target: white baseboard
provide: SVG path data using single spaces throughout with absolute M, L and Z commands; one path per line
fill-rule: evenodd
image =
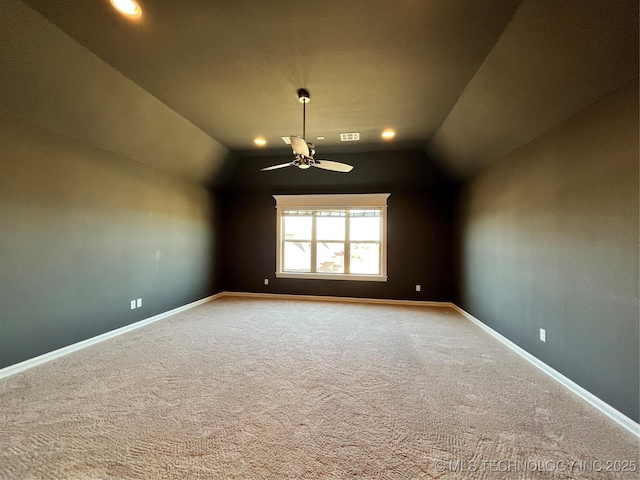
M 0 379 L 7 377 L 26 370 L 95 344 L 128 332 L 184 311 L 194 307 L 211 301 L 221 297 L 222 293 L 216 294 L 157 315 L 85 340 L 73 344 L 24 361 L 4 368 L 0 370 Z
M 455 304 L 451 304 L 452 308 L 461 314 L 505 345 L 526 360 L 556 381 L 623 427 L 640 438 L 640 425 L 633 420 L 606 403 L 582 387 L 560 373 L 503 336 Z
M 224 291 L 222 296 L 229 297 L 241 297 L 271 299 L 302 300 L 334 302 L 351 303 L 385 304 L 390 305 L 416 306 L 431 307 L 444 307 L 449 308 L 453 305 L 449 302 L 422 301 L 416 300 L 406 300 L 384 299 L 349 297 L 306 295 L 267 293 L 241 292 Z

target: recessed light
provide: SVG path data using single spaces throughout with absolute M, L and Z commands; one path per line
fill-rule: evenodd
M 265 141 L 267 140 L 262 137 L 257 137 L 254 141 L 255 144 L 259 146 L 265 146 L 267 142 Z
M 133 0 L 110 0 L 111 4 L 120 12 L 125 15 L 129 16 L 134 17 L 140 16 L 142 12 L 140 6 Z
M 381 136 L 386 139 L 390 139 L 394 137 L 395 135 L 395 131 L 391 129 L 387 129 L 382 132 Z
M 317 140 L 323 140 L 326 138 L 323 136 L 319 136 L 318 135 Z

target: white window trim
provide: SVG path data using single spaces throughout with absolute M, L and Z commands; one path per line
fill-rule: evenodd
M 276 219 L 276 233 L 277 237 L 276 248 L 276 278 L 314 279 L 387 282 L 387 200 L 391 193 L 383 193 L 381 194 L 337 194 L 315 195 L 272 195 L 276 201 L 277 214 Z M 282 217 L 281 213 L 285 209 L 364 209 L 373 207 L 381 209 L 382 222 L 381 243 L 381 273 L 377 275 L 312 273 L 308 272 L 302 273 L 282 272 L 282 250 L 283 240 L 281 236 Z

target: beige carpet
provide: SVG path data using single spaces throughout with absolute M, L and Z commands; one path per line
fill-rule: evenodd
M 296 301 L 223 298 L 0 381 L 0 479 L 321 479 L 367 478 L 376 479 L 470 478 L 638 478 L 638 472 L 617 473 L 640 460 L 638 439 L 559 385 L 451 309 Z

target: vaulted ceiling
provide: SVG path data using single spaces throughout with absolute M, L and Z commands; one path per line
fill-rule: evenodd
M 281 137 L 301 133 L 302 113 L 295 91 L 302 86 L 312 92 L 307 111 L 307 136 L 322 153 L 343 153 L 355 147 L 340 142 L 339 133 L 360 132 L 361 140 L 355 148 L 366 151 L 423 147 L 452 177 L 465 178 L 522 145 L 638 75 L 638 1 L 570 0 L 554 1 L 522 0 L 272 0 L 171 1 L 139 0 L 143 13 L 138 21 L 131 21 L 113 10 L 108 0 L 23 0 L 95 57 L 76 64 L 58 54 L 52 55 L 67 68 L 56 77 L 83 75 L 99 89 L 113 88 L 83 71 L 88 63 L 104 63 L 133 83 L 169 109 L 152 117 L 168 119 L 157 130 L 170 133 L 155 139 L 164 151 L 184 143 L 185 170 L 156 154 L 122 141 L 116 142 L 123 154 L 203 183 L 212 173 L 211 163 L 230 151 L 250 155 L 287 151 Z M 46 36 L 36 35 L 15 51 L 45 49 Z M 83 130 L 77 136 L 96 135 L 95 143 L 110 143 L 78 122 L 65 128 Z M 73 98 L 74 81 L 58 81 L 61 98 Z M 30 88 L 43 88 L 32 79 L 50 74 L 51 66 L 33 72 Z M 391 142 L 379 137 L 384 128 L 392 128 L 398 133 Z M 269 143 L 261 150 L 253 144 L 256 136 L 263 136 Z M 94 96 L 108 108 L 110 100 L 102 90 Z M 5 102 L 13 103 L 19 85 L 5 94 Z M 4 53 L 15 68 L 27 68 L 12 55 Z M 172 128 L 175 113 L 180 117 L 180 128 Z M 197 148 L 195 158 L 188 147 Z M 87 90 L 85 104 L 92 97 Z

